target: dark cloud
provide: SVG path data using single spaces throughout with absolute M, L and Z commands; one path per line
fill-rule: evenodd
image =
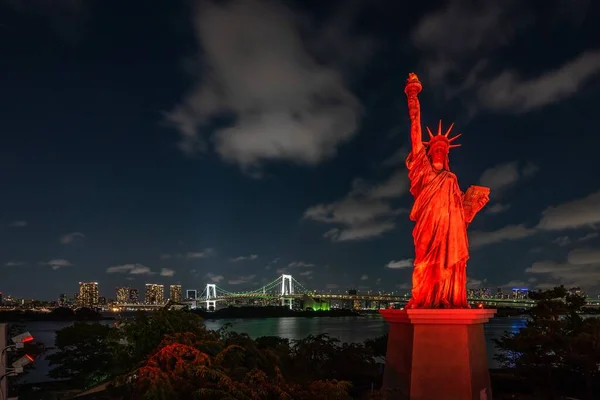
M 296 19 L 290 10 L 280 3 L 272 1 L 258 2 L 246 0 L 236 0 L 224 3 L 201 2 L 194 20 L 197 38 L 203 54 L 196 73 L 196 85 L 179 105 L 168 114 L 168 120 L 178 128 L 181 134 L 181 150 L 190 153 L 207 150 L 206 136 L 210 137 L 216 151 L 224 160 L 238 164 L 247 170 L 266 160 L 283 160 L 301 164 L 315 165 L 334 155 L 339 145 L 351 139 L 357 132 L 361 109 L 360 102 L 348 88 L 341 73 L 335 67 L 318 63 L 308 50 L 299 33 Z M 232 116 L 232 123 L 211 132 L 206 128 L 213 119 L 223 114 Z M 323 44 L 334 43 L 333 48 L 339 48 L 340 37 L 332 31 L 327 31 Z
M 483 109 L 512 113 L 523 113 L 549 105 L 574 95 L 580 87 L 600 72 L 600 52 L 596 50 L 584 51 L 570 60 L 540 72 L 536 76 L 526 75 L 511 67 L 497 69 L 498 58 L 506 55 L 506 50 L 521 37 L 529 35 L 542 21 L 557 24 L 564 21 L 576 26 L 584 17 L 588 2 L 584 1 L 567 2 L 563 1 L 550 1 L 542 11 L 520 1 L 510 0 L 499 3 L 486 1 L 450 0 L 446 6 L 422 18 L 412 34 L 412 43 L 421 50 L 425 61 L 422 66 L 428 81 L 445 89 L 446 96 L 450 98 L 466 92 L 470 95 L 469 106 L 473 112 Z M 554 17 L 554 21 L 548 18 L 548 13 Z

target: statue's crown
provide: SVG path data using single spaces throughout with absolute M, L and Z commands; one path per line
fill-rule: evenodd
M 435 146 L 443 145 L 449 150 L 449 149 L 462 146 L 459 144 L 451 144 L 451 142 L 455 140 L 463 134 L 459 134 L 453 137 L 449 138 L 449 135 L 453 127 L 454 123 L 451 124 L 446 133 L 442 134 L 442 122 L 440 119 L 438 126 L 438 130 L 435 136 L 428 127 L 426 128 L 430 138 L 429 142 L 423 142 L 423 144 L 427 146 L 430 151 Z

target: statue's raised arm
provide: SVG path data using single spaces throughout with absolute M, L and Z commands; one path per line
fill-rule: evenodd
M 410 134 L 413 154 L 417 154 L 423 148 L 421 124 L 420 104 L 417 95 L 422 91 L 422 85 L 415 73 L 410 73 L 405 86 L 405 93 L 408 99 L 409 115 L 411 123 L 411 130 Z

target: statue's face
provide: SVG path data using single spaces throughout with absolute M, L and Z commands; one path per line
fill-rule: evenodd
M 437 145 L 431 149 L 429 153 L 431 158 L 431 162 L 434 168 L 438 170 L 443 169 L 445 160 L 447 156 L 448 152 L 448 148 L 443 145 Z

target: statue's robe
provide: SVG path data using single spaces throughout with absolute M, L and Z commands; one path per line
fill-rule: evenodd
M 455 174 L 446 170 L 438 171 L 434 170 L 424 147 L 418 153 L 411 152 L 405 161 L 409 170 L 410 190 L 415 200 L 409 218 L 416 223 L 413 232 L 415 250 L 414 267 L 412 282 L 412 297 L 407 307 L 412 308 L 468 308 L 466 292 L 466 263 L 469 257 L 467 230 L 463 206 L 463 194 L 460 189 Z

